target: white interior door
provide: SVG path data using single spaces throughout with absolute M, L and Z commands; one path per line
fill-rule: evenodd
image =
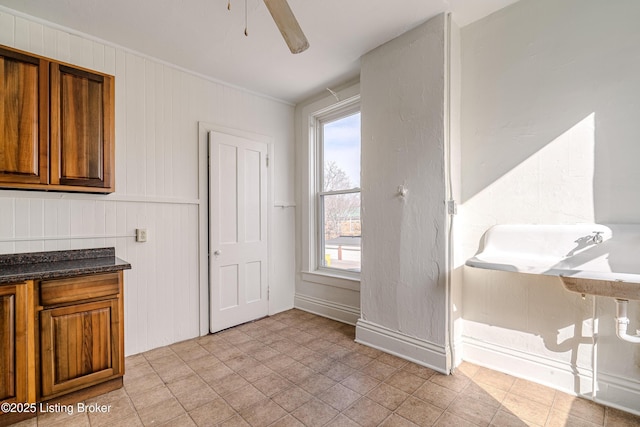
M 209 133 L 210 155 L 209 178 L 210 282 L 211 333 L 268 315 L 268 292 L 267 193 L 267 143 L 213 131 Z

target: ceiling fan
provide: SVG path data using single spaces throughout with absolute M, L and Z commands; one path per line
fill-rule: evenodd
M 309 46 L 308 42 L 287 1 L 288 0 L 263 0 L 282 35 L 291 52 L 295 54 L 305 51 Z

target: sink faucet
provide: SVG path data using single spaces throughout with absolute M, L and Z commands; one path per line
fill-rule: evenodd
M 602 231 L 594 231 L 595 235 L 591 237 L 594 244 L 599 244 L 603 242 L 603 240 Z

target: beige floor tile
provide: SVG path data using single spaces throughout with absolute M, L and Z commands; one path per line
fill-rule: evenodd
M 604 418 L 605 410 L 603 406 L 591 401 L 566 394 L 561 392 L 557 392 L 554 399 L 553 408 L 557 410 L 599 425 L 604 425 Z
M 342 413 L 363 427 L 376 426 L 386 419 L 391 413 L 391 411 L 370 399 L 365 396 L 357 401 Z
M 240 412 L 241 417 L 254 427 L 265 427 L 286 416 L 288 413 L 282 408 L 274 402 L 270 400 L 265 400 Z
M 219 424 L 218 425 L 218 426 L 223 427 L 250 427 L 251 425 L 239 415 L 237 414 L 232 417 Z
M 321 426 L 325 424 L 335 417 L 339 412 L 329 405 L 317 399 L 312 399 L 292 412 L 292 415 L 306 426 L 312 427 Z
M 300 388 L 296 386 L 294 386 L 277 394 L 272 397 L 273 401 L 280 405 L 284 409 L 289 412 L 291 412 L 306 403 L 313 398 L 313 396 Z
M 189 412 L 189 414 L 197 426 L 212 426 L 220 423 L 230 418 L 236 414 L 232 407 L 226 403 L 223 399 L 219 398 L 211 402 Z
M 286 417 L 282 418 L 271 425 L 270 427 L 304 427 L 304 424 L 303 424 L 297 419 L 291 415 L 287 415 Z
M 497 412 L 498 408 L 485 404 L 481 401 L 473 399 L 470 399 L 464 396 L 460 396 L 447 408 L 447 412 L 451 413 L 475 424 L 479 426 L 488 426 Z
M 426 426 L 433 425 L 440 416 L 442 415 L 443 411 L 431 404 L 410 396 L 395 412 L 395 413 L 408 420 L 420 426 Z
M 252 385 L 247 385 L 228 395 L 223 397 L 228 404 L 237 411 L 239 412 L 260 402 L 268 398 Z
M 511 413 L 501 410 L 499 410 L 494 417 L 490 425 L 490 426 L 495 427 L 541 427 L 541 426 L 531 422 L 523 420 Z
M 473 364 L 469 362 L 463 361 L 459 366 L 454 369 L 458 371 L 463 374 L 472 379 L 475 375 L 480 369 L 481 368 L 477 365 Z
M 275 355 L 263 361 L 264 365 L 275 371 L 279 372 L 287 368 L 293 364 L 297 362 L 292 358 L 286 355 L 280 353 L 274 350 L 272 350 L 275 354 Z
M 568 413 L 552 409 L 549 416 L 545 427 L 602 427 L 602 425 L 593 423 L 571 415 Z M 633 426 L 638 425 L 636 424 L 632 424 Z
M 488 385 L 471 381 L 460 394 L 460 395 L 470 399 L 478 400 L 487 405 L 499 408 L 509 392 L 501 390 Z
M 397 368 L 386 364 L 377 360 L 373 360 L 373 361 L 361 369 L 360 371 L 365 374 L 380 381 L 383 381 L 390 377 L 392 374 L 396 372 Z
M 280 374 L 295 384 L 299 384 L 315 373 L 314 371 L 309 368 L 298 362 L 294 362 L 294 363 L 279 371 Z
M 437 407 L 444 410 L 448 408 L 453 401 L 458 397 L 458 394 L 447 388 L 427 380 L 423 385 L 414 392 L 413 396 L 432 404 Z
M 379 425 L 382 427 L 414 427 L 418 425 L 400 416 L 395 413 L 392 414 Z
M 195 423 L 187 413 L 184 414 L 173 419 L 167 421 L 158 425 L 164 427 L 193 427 L 197 425 Z
M 41 414 L 39 418 L 21 423 L 16 427 L 61 427 L 84 426 L 134 427 L 142 425 L 252 427 L 291 427 L 325 425 L 332 427 L 381 426 L 412 427 L 426 425 L 465 427 L 475 426 L 536 427 L 640 427 L 640 417 L 561 393 L 543 386 L 464 362 L 450 375 L 442 375 L 430 369 L 355 343 L 355 327 L 296 310 L 289 311 L 216 334 L 197 338 L 126 358 L 126 373 L 123 388 L 91 399 L 86 402 L 112 406 L 107 414 L 76 414 L 71 417 L 58 414 Z
M 410 362 L 401 369 L 405 371 L 418 376 L 426 380 L 437 374 L 436 371 L 426 367 Z
M 415 375 L 403 370 L 399 370 L 385 380 L 385 384 L 386 383 L 405 392 L 410 394 L 414 392 L 421 386 L 425 383 L 425 379 L 419 376 Z
M 529 421 L 535 424 L 541 425 L 545 424 L 549 415 L 551 407 L 536 402 L 529 398 L 511 394 L 508 394 L 505 398 L 502 404 L 502 410 L 509 412 L 515 415 L 523 421 Z
M 382 353 L 376 360 L 399 369 L 407 365 L 409 362 L 396 356 L 386 353 Z
M 625 427 L 640 426 L 640 416 L 635 415 L 628 413 L 612 408 L 606 408 L 606 412 L 605 427 Z
M 477 383 L 487 384 L 488 385 L 502 390 L 509 391 L 513 385 L 516 379 L 515 377 L 499 372 L 490 370 L 486 368 L 480 368 L 477 373 L 473 377 L 473 381 Z
M 365 394 L 378 385 L 381 382 L 359 372 L 357 372 L 340 382 L 345 386 L 361 394 Z
M 186 346 L 177 349 L 175 348 L 173 349 L 176 353 L 183 361 L 187 362 L 201 358 L 211 354 L 201 346 L 197 344 L 190 347 Z
M 525 380 L 516 378 L 514 383 L 509 392 L 510 393 L 529 398 L 537 402 L 547 406 L 551 406 L 554 400 L 556 391 L 548 387 Z
M 356 370 L 344 364 L 334 360 L 332 362 L 327 369 L 321 372 L 321 373 L 335 381 L 341 381 L 353 374 Z
M 223 364 L 222 362 L 214 356 L 208 353 L 201 357 L 187 361 L 187 363 L 191 368 L 195 372 L 199 372 L 210 369 L 214 366 Z
M 259 364 L 247 367 L 243 367 L 237 370 L 237 373 L 250 383 L 252 383 L 275 372 L 269 368 L 261 363 L 257 362 Z
M 129 397 L 124 397 L 108 403 L 110 406 L 108 412 L 104 413 L 89 413 L 89 419 L 92 426 L 100 427 L 101 426 L 109 426 L 116 421 L 122 419 L 136 416 L 137 414 Z
M 360 425 L 354 421 L 342 414 L 338 414 L 335 418 L 325 425 L 325 427 L 359 427 Z
M 470 382 L 469 378 L 463 375 L 450 375 L 436 374 L 431 376 L 429 380 L 430 381 L 454 391 L 457 393 L 461 392 Z
M 294 386 L 294 384 L 289 381 L 278 374 L 272 372 L 271 374 L 260 379 L 253 383 L 254 386 L 264 394 L 269 397 L 274 395 Z
M 44 414 L 38 415 L 37 422 L 38 427 L 90 427 L 90 422 L 87 413 L 79 413 L 75 411 L 70 415 L 66 412 Z M 76 405 L 70 405 L 74 407 Z
M 318 398 L 324 402 L 330 405 L 334 408 L 340 411 L 345 409 L 362 396 L 360 394 L 340 384 L 335 384 L 335 385 L 318 395 Z
M 173 383 L 168 385 L 168 386 L 172 393 L 178 400 L 185 410 L 189 411 L 217 399 L 220 396 L 197 376 L 191 375 Z
M 448 412 L 445 412 L 439 417 L 434 426 L 439 427 L 476 427 L 476 424 L 468 421 L 458 416 Z
M 145 408 L 167 400 L 173 399 L 173 396 L 170 390 L 165 386 L 160 386 L 142 393 L 132 394 L 130 397 L 133 404 L 136 410 L 139 411 Z
M 366 396 L 377 403 L 392 411 L 398 408 L 409 396 L 409 394 L 390 385 L 382 383 L 369 392 Z
M 297 385 L 312 395 L 316 395 L 323 392 L 336 384 L 337 382 L 321 374 L 313 374 L 302 381 Z
M 374 359 L 356 351 L 351 351 L 339 360 L 346 365 L 355 369 L 362 369 Z
M 144 425 L 158 425 L 174 419 L 187 413 L 175 398 L 171 398 L 170 400 L 166 400 L 144 408 L 138 411 L 138 414 L 141 420 Z
M 214 391 L 224 398 L 240 389 L 249 385 L 249 382 L 236 373 L 232 374 L 213 382 L 214 383 L 209 382 L 209 384 Z

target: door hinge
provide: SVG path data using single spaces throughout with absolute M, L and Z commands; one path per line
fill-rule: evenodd
M 267 288 L 267 300 L 271 299 L 270 298 L 270 288 Z
M 269 167 L 269 155 L 266 155 L 266 167 Z

